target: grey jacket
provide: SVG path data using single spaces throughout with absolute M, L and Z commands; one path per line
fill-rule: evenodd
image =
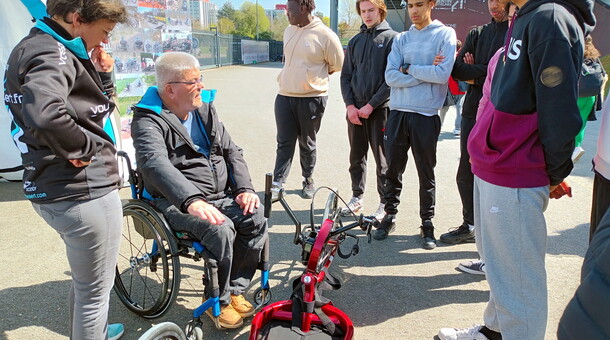
M 202 129 L 207 135 L 210 147 L 206 150 L 197 148 L 185 128 L 177 117 L 163 106 L 156 87 L 150 87 L 139 103 L 134 106 L 134 116 L 131 129 L 136 155 L 137 166 L 143 177 L 147 192 L 153 197 L 164 197 L 184 212 L 192 201 L 198 198 L 210 201 L 226 197 L 228 195 L 237 195 L 245 191 L 254 192 L 249 173 L 241 148 L 234 144 L 229 134 L 218 118 L 213 102 L 217 90 L 203 90 L 201 94 L 204 104 L 190 114 L 198 114 L 204 125 Z
M 455 61 L 456 41 L 456 34 L 453 28 L 446 26 L 435 19 L 432 23 L 420 30 L 412 24 L 409 30 L 398 34 L 394 39 L 392 49 L 389 55 L 385 75 L 386 82 L 391 87 L 390 98 L 390 109 L 408 112 L 414 112 L 429 116 L 437 115 L 445 100 L 448 88 L 447 83 Z M 439 65 L 433 65 L 434 57 L 440 54 L 446 57 Z M 402 73 L 398 70 L 407 63 L 410 64 L 407 75 Z

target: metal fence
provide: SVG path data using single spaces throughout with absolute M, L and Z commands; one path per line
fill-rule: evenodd
M 242 40 L 254 40 L 250 38 L 232 35 L 219 34 L 215 31 L 205 31 L 193 30 L 193 53 L 199 60 L 202 67 L 219 67 L 228 65 L 243 64 L 241 49 Z M 269 54 L 271 61 L 275 61 L 283 55 L 283 42 L 279 41 L 269 41 Z

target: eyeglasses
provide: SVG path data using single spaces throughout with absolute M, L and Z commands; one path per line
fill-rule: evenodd
M 203 76 L 200 76 L 200 78 L 194 81 L 189 82 L 185 81 L 180 81 L 168 82 L 168 84 L 181 84 L 192 85 L 190 86 L 197 84 L 202 84 L 203 82 Z

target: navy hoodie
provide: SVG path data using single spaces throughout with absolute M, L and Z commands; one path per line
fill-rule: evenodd
M 574 138 L 582 126 L 577 103 L 577 91 L 578 77 L 582 62 L 584 34 L 589 33 L 595 24 L 592 0 L 529 0 L 516 14 L 507 35 L 505 52 L 498 61 L 492 82 L 490 99 L 482 110 L 470 135 L 468 145 L 473 173 L 483 180 L 496 185 L 517 188 L 536 187 L 559 184 L 571 171 L 573 167 L 571 156 L 574 146 Z

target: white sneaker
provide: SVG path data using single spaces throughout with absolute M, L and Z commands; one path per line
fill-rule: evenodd
M 456 128 L 456 129 L 453 130 L 453 135 L 458 136 L 460 135 L 461 131 L 461 130 Z
M 577 148 L 576 146 L 571 157 L 573 162 L 574 163 L 575 163 L 584 155 L 585 151 L 582 147 L 578 146 Z
M 470 261 L 462 262 L 458 265 L 458 269 L 466 273 L 477 275 L 486 275 L 485 263 L 479 259 L 479 260 Z
M 385 203 L 380 203 L 379 207 L 378 208 L 373 214 L 372 216 L 377 220 L 380 222 L 381 222 L 386 215 L 385 208 Z
M 282 183 L 278 182 L 272 182 L 271 193 L 271 201 L 272 203 L 278 201 L 280 198 L 280 193 L 283 189 Z
M 443 328 L 439 330 L 438 336 L 440 340 L 489 340 L 484 334 L 480 333 L 480 329 L 484 326 L 480 325 L 476 325 L 470 328 L 457 329 L 453 328 Z
M 362 198 L 354 197 L 352 197 L 349 202 L 348 201 L 347 207 L 342 208 L 341 213 L 343 215 L 351 215 L 353 211 L 353 213 L 357 213 L 361 211 L 363 207 L 364 202 Z

